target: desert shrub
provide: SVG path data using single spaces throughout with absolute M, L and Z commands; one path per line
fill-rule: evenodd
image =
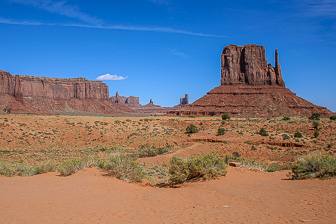
M 281 171 L 282 169 L 282 165 L 279 163 L 272 163 L 267 165 L 266 166 L 265 171 L 268 172 L 272 172 Z
M 259 132 L 260 135 L 263 136 L 268 136 L 268 135 L 267 131 L 263 128 L 261 128 Z
M 313 153 L 296 159 L 294 163 L 291 166 L 292 173 L 291 175 L 292 179 L 296 179 L 319 178 L 323 179 L 327 178 L 330 178 L 336 176 L 336 160 L 335 156 L 328 155 L 328 154 L 317 153 Z
M 319 135 L 319 132 L 320 131 L 316 130 L 314 132 L 314 136 L 316 139 Z
M 224 135 L 225 133 L 225 129 L 223 128 L 218 128 L 217 133 L 217 135 Z
M 290 120 L 290 117 L 283 117 L 283 119 L 281 120 L 288 121 Z
M 15 170 L 12 164 L 10 164 L 6 162 L 0 162 L 0 175 L 7 176 L 7 177 L 11 177 L 15 175 Z
M 85 156 L 87 157 L 83 157 L 81 160 L 81 165 L 82 169 L 87 168 L 95 167 L 98 166 L 99 162 L 99 158 L 98 157 L 90 156 Z
M 49 172 L 53 172 L 57 170 L 57 165 L 56 163 L 52 161 L 48 161 L 48 162 L 43 163 L 37 166 L 36 169 L 36 174 L 40 174 Z
M 238 158 L 236 157 L 241 157 L 241 154 L 240 153 L 235 151 L 235 152 L 232 153 L 232 156 Z
M 313 113 L 309 118 L 309 120 L 320 120 L 321 116 L 321 114 L 319 113 Z
M 195 116 L 191 115 L 187 116 L 190 118 L 195 118 Z
M 157 156 L 158 155 L 163 154 L 169 151 L 165 148 L 158 148 L 154 147 L 152 148 L 148 148 L 142 147 L 144 148 L 139 149 L 139 151 L 137 155 L 138 158 L 153 157 Z
M 224 113 L 222 116 L 222 120 L 229 120 L 230 118 L 229 113 Z
M 190 124 L 186 129 L 186 133 L 197 133 L 199 131 L 197 127 L 193 124 Z
M 285 140 L 289 140 L 290 138 L 290 136 L 286 134 L 284 134 L 282 136 L 284 141 Z
M 74 158 L 76 159 L 71 159 L 66 161 L 59 165 L 58 170 L 62 176 L 68 176 L 73 174 L 83 169 L 82 162 L 80 159 Z
M 336 120 L 336 116 L 332 116 L 331 115 L 330 120 Z
M 318 130 L 318 128 L 320 124 L 318 122 L 314 121 L 313 124 L 313 128 L 317 130 Z
M 174 156 L 171 160 L 169 166 L 169 171 L 170 175 L 169 184 L 180 184 L 193 179 L 201 179 L 208 180 L 215 177 L 221 176 L 225 176 L 227 172 L 225 161 L 218 157 L 216 153 L 209 153 L 197 156 L 193 156 L 185 159 L 178 156 Z
M 130 182 L 139 182 L 143 179 L 145 175 L 145 171 L 143 169 L 134 159 L 129 156 L 122 155 L 114 156 L 113 155 L 108 157 L 103 161 L 101 162 L 99 166 L 104 169 L 110 171 L 112 175 L 119 179 Z
M 3 111 L 6 115 L 7 114 L 11 113 L 12 109 L 11 107 L 5 107 L 4 109 L 3 107 Z
M 251 150 L 257 150 L 257 147 L 254 145 L 252 145 L 251 148 Z
M 302 132 L 301 134 L 298 130 L 294 135 L 294 137 L 298 138 L 302 138 L 303 137 Z

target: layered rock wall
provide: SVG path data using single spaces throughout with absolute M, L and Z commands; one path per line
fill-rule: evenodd
M 73 98 L 80 99 L 85 99 L 108 100 L 109 96 L 108 86 L 100 81 L 89 81 L 85 78 L 63 79 L 41 77 L 14 75 L 0 70 L 0 94 L 2 95 L 7 94 L 16 98 L 25 97 L 42 97 L 51 99 L 55 99 L 68 100 Z

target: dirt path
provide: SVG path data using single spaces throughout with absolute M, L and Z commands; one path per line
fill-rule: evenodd
M 292 181 L 286 180 L 286 172 L 264 173 L 249 171 L 239 171 L 229 166 L 228 176 L 207 182 L 190 183 L 178 189 L 143 187 L 136 184 L 131 184 L 106 176 L 97 169 L 88 169 L 66 178 L 60 177 L 55 173 L 51 173 L 24 178 L 20 177 L 7 178 L 0 176 L 0 223 L 304 223 L 333 223 L 336 219 L 336 180 L 320 181 L 322 180 Z

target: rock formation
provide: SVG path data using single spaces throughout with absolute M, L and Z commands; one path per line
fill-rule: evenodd
M 191 104 L 183 106 L 179 109 L 175 111 L 169 112 L 170 114 L 181 115 L 202 115 L 207 116 L 220 115 L 227 112 L 236 117 L 266 117 L 289 116 L 309 116 L 313 113 L 317 112 L 325 116 L 328 116 L 333 113 L 326 108 L 317 106 L 299 97 L 294 93 L 287 89 L 283 80 L 279 62 L 278 51 L 275 51 L 275 67 L 272 67 L 265 58 L 265 50 L 263 46 L 252 44 L 243 46 L 229 45 L 224 48 L 221 58 L 221 86 L 214 88 L 204 96 Z
M 180 99 L 180 106 L 189 104 L 189 98 L 188 94 L 185 94 L 185 97 L 181 98 Z
M 119 103 L 124 104 L 128 106 L 134 106 L 132 107 L 140 106 L 139 99 L 139 97 L 131 96 L 128 97 L 122 96 L 119 95 L 118 90 L 116 93 L 116 96 L 112 96 L 110 99 L 111 101 L 115 103 Z
M 13 107 L 13 113 L 26 113 L 51 114 L 60 113 L 75 114 L 77 113 L 82 114 L 86 112 L 91 113 L 109 114 L 112 113 L 122 113 L 125 111 L 131 112 L 130 108 L 113 106 L 109 100 L 109 91 L 107 85 L 100 81 L 89 81 L 85 78 L 63 79 L 42 77 L 15 75 L 11 75 L 10 73 L 0 70 L 0 94 L 1 98 L 0 103 L 0 107 L 4 107 L 9 106 Z
M 278 60 L 278 53 L 276 49 L 275 54 L 275 67 L 272 67 L 267 61 L 265 57 L 265 50 L 263 46 L 259 46 L 254 44 L 244 45 L 246 46 L 229 45 L 223 49 L 223 52 L 221 58 L 221 85 L 235 85 L 239 84 L 256 85 L 274 85 L 285 86 L 282 76 L 280 66 Z

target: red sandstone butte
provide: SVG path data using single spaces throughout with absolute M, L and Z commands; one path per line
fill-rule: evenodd
M 169 114 L 182 115 L 198 115 L 209 116 L 219 115 L 227 112 L 236 117 L 268 117 L 291 116 L 309 116 L 313 113 L 320 113 L 324 116 L 329 116 L 333 113 L 324 107 L 317 106 L 299 97 L 294 93 L 287 89 L 283 80 L 279 62 L 278 51 L 275 51 L 275 68 L 268 63 L 265 57 L 265 47 L 253 44 L 243 46 L 229 45 L 224 48 L 221 57 L 221 85 L 213 89 L 204 96 L 191 104 L 183 106 L 175 111 L 169 112 Z
M 10 73 L 0 70 L 0 109 L 7 107 L 12 107 L 12 113 L 52 114 L 100 114 L 121 114 L 129 112 L 133 112 L 130 108 L 120 105 L 113 104 L 109 99 L 109 91 L 107 85 L 100 81 L 89 81 L 85 78 L 62 79 L 54 78 L 16 75 L 11 75 Z

